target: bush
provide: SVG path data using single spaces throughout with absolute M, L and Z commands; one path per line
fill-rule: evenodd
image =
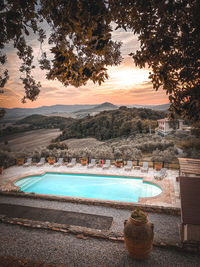
M 56 143 L 51 143 L 47 148 L 51 150 L 55 149 L 54 148 L 62 150 L 68 149 L 68 148 L 67 144 L 59 142 L 54 142 Z
M 179 145 L 182 147 L 180 148 L 187 149 L 195 149 L 200 150 L 200 138 L 190 138 L 190 139 L 182 141 L 181 141 Z
M 156 161 L 161 162 L 165 161 L 166 162 L 171 162 L 177 159 L 176 155 L 176 151 L 172 148 L 169 148 L 163 151 L 161 151 L 158 149 L 154 150 L 152 154 L 152 161 Z
M 192 128 L 191 130 L 191 134 L 198 137 L 200 136 L 200 128 Z
M 0 165 L 4 167 L 5 168 L 7 168 L 11 166 L 15 165 L 16 161 L 15 156 L 11 153 L 5 151 L 1 151 L 0 154 Z
M 179 145 L 183 150 L 187 157 L 196 158 L 200 158 L 200 138 L 191 138 L 180 142 Z

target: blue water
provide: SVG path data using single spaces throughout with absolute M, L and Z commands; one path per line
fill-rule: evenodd
M 99 199 L 120 201 L 137 202 L 139 197 L 152 197 L 157 195 L 162 192 L 161 188 L 153 184 L 142 181 L 142 178 L 119 177 L 111 176 L 90 175 L 76 174 L 67 174 L 47 173 L 40 176 L 36 176 L 26 177 L 19 180 L 14 184 L 20 188 L 19 192 L 20 191 L 34 193 L 53 195 L 69 196 L 74 197 L 82 197 Z

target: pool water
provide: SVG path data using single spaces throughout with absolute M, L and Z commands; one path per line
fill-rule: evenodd
M 53 195 L 69 196 L 74 197 L 81 197 L 99 199 L 120 201 L 137 202 L 139 197 L 152 197 L 158 195 L 162 192 L 161 188 L 156 185 L 147 182 L 143 182 L 142 178 L 122 177 L 94 175 L 73 174 L 51 173 L 46 173 L 43 175 L 25 177 L 15 182 L 16 186 L 20 187 L 20 191 L 34 193 Z

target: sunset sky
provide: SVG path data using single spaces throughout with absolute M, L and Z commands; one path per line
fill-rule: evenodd
M 109 102 L 120 105 L 143 104 L 164 104 L 169 102 L 166 94 L 164 90 L 155 91 L 148 77 L 150 70 L 136 68 L 131 57 L 127 55 L 131 52 L 135 52 L 139 47 L 139 43 L 133 33 L 118 30 L 113 32 L 113 40 L 124 42 L 121 48 L 123 59 L 122 63 L 118 66 L 108 68 L 109 79 L 104 83 L 101 86 L 88 82 L 86 86 L 82 86 L 78 88 L 72 86 L 64 87 L 59 81 L 52 81 L 45 79 L 45 73 L 39 67 L 35 69 L 33 73 L 36 80 L 41 82 L 42 86 L 40 94 L 36 101 L 32 102 L 28 100 L 26 104 L 21 104 L 21 100 L 24 95 L 24 89 L 19 78 L 20 74 L 18 70 L 20 63 L 15 51 L 10 44 L 7 48 L 8 54 L 8 61 L 7 66 L 9 70 L 10 79 L 4 89 L 4 94 L 0 94 L 0 107 L 8 107 L 6 108 L 21 107 L 28 108 L 46 105 L 64 104 L 68 105 L 77 104 L 99 104 L 105 102 Z M 40 50 L 37 38 L 32 36 L 30 40 L 36 60 L 39 56 Z M 48 45 L 45 45 L 42 50 L 48 49 Z

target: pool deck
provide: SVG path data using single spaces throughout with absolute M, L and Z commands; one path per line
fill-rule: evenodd
M 77 164 L 73 167 L 68 167 L 65 165 L 57 167 L 50 165 L 47 163 L 42 166 L 38 167 L 33 165 L 29 167 L 18 166 L 14 166 L 4 170 L 2 175 L 0 177 L 0 191 L 10 191 L 17 190 L 17 188 L 13 186 L 13 182 L 14 182 L 20 178 L 33 175 L 42 174 L 46 172 L 71 173 L 105 175 L 121 176 L 134 177 L 140 177 L 144 180 L 158 185 L 162 188 L 163 192 L 159 195 L 155 197 L 145 198 L 140 198 L 138 203 L 146 205 L 155 205 L 159 206 L 164 207 L 180 208 L 180 195 L 179 182 L 176 181 L 176 177 L 178 177 L 178 170 L 167 170 L 167 176 L 162 181 L 154 179 L 154 173 L 156 171 L 151 168 L 150 167 L 148 173 L 144 173 L 139 170 L 132 169 L 131 171 L 127 171 L 122 168 L 117 168 L 113 166 L 106 170 L 98 167 L 95 167 L 90 169 L 85 166 L 81 166 L 81 164 Z

